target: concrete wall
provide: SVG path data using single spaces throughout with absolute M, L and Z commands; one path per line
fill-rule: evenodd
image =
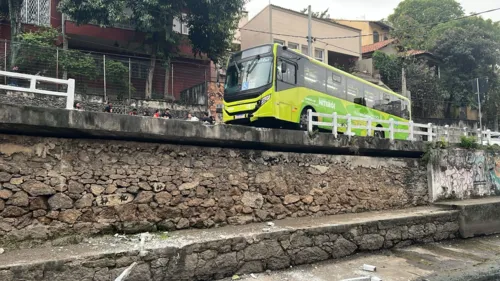
M 287 43 L 295 43 L 305 47 L 308 44 L 306 39 L 308 32 L 308 19 L 307 15 L 274 6 L 272 6 L 272 26 L 273 38 L 284 41 Z M 313 48 L 323 49 L 325 52 L 324 62 L 328 62 L 328 51 L 344 54 L 356 57 L 360 57 L 361 53 L 361 44 L 360 37 L 356 37 L 339 40 L 332 40 L 326 39 L 320 40 L 333 45 L 327 45 L 320 42 L 313 43 Z M 313 19 L 312 28 L 314 37 L 323 38 L 327 37 L 348 36 L 359 36 L 362 31 L 323 20 Z M 242 30 L 242 49 L 270 43 L 270 38 L 269 34 Z M 244 29 L 256 30 L 265 32 L 269 32 L 269 7 L 267 7 L 244 26 Z M 290 34 L 300 36 L 302 38 L 295 38 L 287 36 L 276 35 L 279 34 Z
M 70 234 L 86 235 L 116 231 L 127 232 L 197 228 L 242 224 L 293 217 L 317 216 L 403 208 L 427 204 L 427 172 L 417 159 L 375 158 L 356 156 L 339 156 L 240 150 L 145 143 L 93 140 L 62 139 L 0 135 L 0 234 L 1 240 L 47 239 Z
M 152 115 L 156 109 L 163 111 L 168 108 L 175 119 L 185 119 L 189 111 L 196 116 L 201 117 L 208 109 L 208 101 L 206 106 L 195 106 L 180 104 L 173 101 L 153 100 L 132 99 L 130 104 L 126 101 L 121 101 L 110 99 L 113 105 L 113 109 L 114 113 L 123 114 L 128 114 L 133 108 L 137 109 L 140 115 L 146 110 Z M 7 104 L 12 104 L 33 106 L 51 108 L 66 108 L 66 98 L 46 95 L 18 92 L 6 92 L 0 91 L 0 103 Z M 87 95 L 75 94 L 75 101 L 80 102 L 85 111 L 98 112 L 103 112 L 106 102 L 103 96 L 95 95 Z
M 449 199 L 468 199 L 487 196 L 500 195 L 500 154 L 482 150 L 478 151 L 457 149 L 450 149 L 446 150 L 434 150 L 431 155 L 428 169 L 429 173 L 429 194 L 431 201 L 435 201 Z

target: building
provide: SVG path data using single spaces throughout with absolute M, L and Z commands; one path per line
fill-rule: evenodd
M 60 30 L 64 23 L 70 49 L 76 49 L 91 52 L 95 57 L 97 64 L 104 65 L 104 61 L 119 61 L 129 67 L 130 81 L 135 91 L 124 94 L 132 97 L 145 98 L 145 89 L 149 66 L 151 62 L 147 44 L 143 44 L 146 38 L 144 33 L 135 31 L 134 26 L 126 22 L 115 23 L 113 26 L 105 27 L 89 24 L 79 26 L 67 18 L 65 20 L 57 8 L 59 0 L 24 0 L 22 16 L 23 28 L 32 30 L 38 27 L 52 27 Z M 164 68 L 165 62 L 157 59 L 154 70 L 154 78 L 152 82 L 153 94 L 152 98 L 164 98 L 168 96 L 178 99 L 183 90 L 205 82 L 212 71 L 210 60 L 206 58 L 194 57 L 192 50 L 187 38 L 189 30 L 179 19 L 174 19 L 174 31 L 184 36 L 178 47 L 178 51 L 168 69 Z M 108 80 L 106 85 L 102 72 L 97 79 L 90 81 L 85 81 L 85 91 L 90 94 L 101 95 L 115 91 L 122 91 Z M 8 22 L 0 25 L 0 39 L 10 40 L 10 27 Z M 77 89 L 79 84 L 84 78 L 77 79 Z M 62 77 L 60 71 L 57 76 Z
M 233 44 L 236 45 L 238 50 L 241 50 L 241 33 L 240 28 L 241 28 L 247 24 L 249 19 L 248 17 L 248 13 L 247 11 L 243 11 L 242 16 L 240 20 L 238 25 L 238 29 L 235 32 L 235 37 L 233 41 Z
M 426 51 L 420 50 L 409 50 L 405 51 L 397 45 L 398 41 L 397 39 L 389 39 L 383 41 L 368 45 L 362 47 L 362 60 L 358 61 L 357 65 L 359 72 L 370 76 L 373 78 L 377 78 L 378 74 L 378 70 L 374 67 L 373 56 L 376 51 L 382 52 L 388 55 L 409 56 L 418 59 L 425 60 L 430 67 L 435 67 L 436 75 L 440 76 L 440 60 L 431 53 Z
M 273 5 L 269 5 L 260 12 L 245 25 L 241 28 L 241 48 L 245 49 L 272 42 L 288 46 L 289 48 L 299 50 L 303 53 L 308 54 L 308 16 L 299 12 L 287 9 Z M 312 56 L 318 60 L 333 66 L 339 64 L 344 65 L 356 61 L 361 58 L 361 30 L 324 19 L 313 18 L 312 23 L 312 37 L 316 39 L 312 44 Z
M 363 35 L 362 40 L 362 46 L 370 45 L 376 43 L 387 40 L 391 38 L 390 33 L 392 27 L 381 21 L 352 20 L 345 20 L 339 19 L 334 21 L 335 22 L 361 30 Z

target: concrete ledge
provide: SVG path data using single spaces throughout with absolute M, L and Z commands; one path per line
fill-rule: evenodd
M 460 236 L 463 238 L 470 238 L 478 236 L 489 235 L 500 233 L 500 197 L 489 197 L 491 198 L 465 200 L 463 201 L 453 201 L 436 203 L 437 206 L 452 207 L 460 211 L 459 219 L 460 227 Z
M 56 109 L 0 104 L 0 133 L 8 133 L 43 136 L 79 138 L 121 139 L 126 140 L 178 143 L 196 145 L 247 148 L 269 150 L 320 153 L 353 154 L 406 157 L 421 157 L 425 146 L 423 142 L 393 141 L 368 137 L 355 137 L 351 139 L 342 136 L 336 139 L 330 134 L 318 134 L 312 137 L 306 132 L 285 130 L 266 129 L 223 125 L 209 126 L 196 122 L 192 122 L 103 113 L 72 111 L 61 109 Z
M 170 234 L 155 234 L 145 245 L 146 252 L 139 250 L 137 236 L 127 237 L 104 237 L 89 240 L 77 245 L 53 248 L 41 248 L 9 251 L 0 256 L 0 280 L 10 281 L 15 280 L 73 280 L 76 275 L 81 280 L 113 280 L 128 266 L 134 262 L 138 262 L 127 281 L 172 280 L 212 280 L 236 274 L 254 273 L 287 268 L 292 265 L 305 264 L 348 256 L 360 251 L 371 251 L 386 248 L 401 247 L 416 243 L 424 243 L 454 238 L 458 233 L 457 211 L 431 207 L 426 207 L 395 211 L 366 213 L 361 215 L 343 215 L 311 219 L 291 219 L 277 222 L 275 226 L 264 224 L 258 224 L 201 231 L 197 230 L 180 231 Z

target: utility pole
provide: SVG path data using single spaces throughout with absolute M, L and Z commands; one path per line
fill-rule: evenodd
M 269 31 L 270 39 L 270 43 L 273 44 L 273 40 L 272 23 L 272 9 L 271 0 L 269 0 L 269 27 L 270 33 Z
M 404 66 L 402 69 L 402 93 L 404 97 L 407 97 L 407 91 L 406 76 Z
M 311 5 L 309 5 L 308 8 L 308 54 L 311 58 L 312 56 L 312 16 Z
M 480 127 L 480 132 L 481 130 L 480 138 L 482 142 L 482 129 L 483 131 L 482 122 L 482 117 L 481 104 L 480 93 L 479 82 L 479 78 L 477 78 L 476 81 L 477 90 L 478 104 L 479 117 Z

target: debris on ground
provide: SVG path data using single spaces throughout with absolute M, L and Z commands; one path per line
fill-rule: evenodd
M 276 225 L 272 222 L 268 222 L 267 225 L 271 227 L 275 226 Z
M 362 268 L 362 269 L 366 271 L 375 272 L 376 270 L 376 266 L 365 264 L 364 264 Z
M 253 274 L 250 274 L 251 277 L 255 279 L 257 279 L 257 276 L 256 275 L 252 273 Z
M 0 254 L 3 254 L 5 251 L 3 248 L 0 248 Z
M 269 228 L 263 228 L 262 231 L 265 232 L 270 232 L 271 229 Z
M 232 280 L 238 280 L 241 278 L 237 275 L 233 275 L 232 278 Z
M 134 266 L 135 267 L 137 264 L 137 262 L 132 263 L 125 271 L 124 270 L 122 274 L 115 279 L 115 281 L 122 281 L 126 279 L 131 272 Z

